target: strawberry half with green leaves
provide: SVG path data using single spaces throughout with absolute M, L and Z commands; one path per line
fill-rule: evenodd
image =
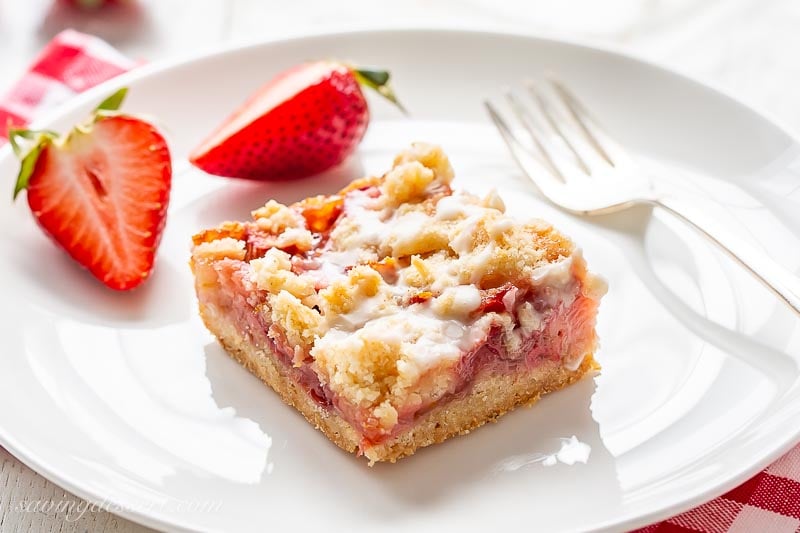
M 389 72 L 357 68 L 335 61 L 318 61 L 300 65 L 284 71 L 257 91 L 189 155 L 190 163 L 213 175 L 261 180 L 285 180 L 305 177 L 325 171 L 339 164 L 352 154 L 365 134 L 369 121 L 369 107 L 360 87 L 365 86 L 374 90 L 402 109 L 389 84 Z
M 165 223 L 170 192 L 172 171 L 170 154 L 166 141 L 154 126 L 138 118 L 117 112 L 127 91 L 122 89 L 100 104 L 89 119 L 62 136 L 49 131 L 9 129 L 9 141 L 22 162 L 13 197 L 27 189 L 27 200 L 34 218 L 44 231 L 75 260 L 86 268 L 98 279 L 112 289 L 125 290 L 136 288 L 149 277 L 153 268 L 156 252 Z

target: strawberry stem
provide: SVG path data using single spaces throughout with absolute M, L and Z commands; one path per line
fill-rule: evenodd
M 77 0 L 73 3 L 76 4 L 80 9 L 93 10 L 97 9 L 101 7 L 106 3 L 105 0 Z
M 390 73 L 385 70 L 376 69 L 361 67 L 352 67 L 352 71 L 356 79 L 362 86 L 366 86 L 375 91 L 393 104 L 405 114 L 408 115 L 408 111 L 405 108 L 399 101 L 390 84 Z

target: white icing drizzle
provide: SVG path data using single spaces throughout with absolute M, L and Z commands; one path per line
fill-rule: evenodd
M 333 328 L 317 341 L 315 345 L 317 349 L 348 349 L 347 343 L 358 342 L 364 338 L 383 341 L 388 344 L 401 344 L 403 353 L 422 371 L 447 359 L 458 359 L 462 353 L 461 341 L 469 334 L 473 334 L 472 328 L 458 320 L 443 320 L 434 316 L 418 303 L 407 308 L 402 308 L 389 314 L 368 320 L 355 329 L 350 326 L 359 322 L 359 318 L 354 318 L 354 313 L 347 314 L 353 321 L 348 320 L 341 324 L 344 328 Z M 485 338 L 486 329 L 479 333 Z
M 479 224 L 483 217 L 483 213 L 474 213 L 467 217 L 464 221 L 459 224 L 456 237 L 450 241 L 450 246 L 460 257 L 472 251 L 472 243 L 474 234 Z
M 479 290 L 473 285 L 460 285 L 452 287 L 448 287 L 443 290 L 440 296 L 433 299 L 431 303 L 431 307 L 433 311 L 442 316 L 451 316 L 457 318 L 465 319 L 468 315 L 479 307 L 481 302 L 481 295 Z
M 576 250 L 574 254 L 557 262 L 547 263 L 537 267 L 533 272 L 532 276 L 532 280 L 535 285 L 543 285 L 555 287 L 563 287 L 571 283 L 575 279 L 572 273 L 573 257 L 576 254 L 580 254 L 580 250 Z
M 410 246 L 416 241 L 424 229 L 430 222 L 430 217 L 420 212 L 414 211 L 400 216 L 382 230 L 382 243 L 388 244 L 394 255 L 396 250 L 401 250 Z
M 514 219 L 502 213 L 502 202 L 496 194 L 487 196 L 482 206 L 475 197 L 461 193 L 444 196 L 438 201 L 432 214 L 419 210 L 398 210 L 384 205 L 366 191 L 352 191 L 345 198 L 342 217 L 331 232 L 331 244 L 319 254 L 320 269 L 306 273 L 324 287 L 347 276 L 347 268 L 355 264 L 378 260 L 380 251 L 392 255 L 413 245 L 429 224 L 451 224 L 449 246 L 458 256 L 427 264 L 433 281 L 428 285 L 435 296 L 423 304 L 403 306 L 402 301 L 418 290 L 406 283 L 404 269 L 400 269 L 397 281 L 376 296 L 361 299 L 349 313 L 329 318 L 329 333 L 323 333 L 317 343 L 340 342 L 342 333 L 357 334 L 364 332 L 385 335 L 404 335 L 415 329 L 419 333 L 408 353 L 424 367 L 438 358 L 454 356 L 472 348 L 484 339 L 492 317 L 483 317 L 477 327 L 469 315 L 481 305 L 481 292 L 476 286 L 491 266 L 496 247 L 494 240 L 514 228 Z M 572 270 L 573 258 L 567 257 L 557 262 L 545 264 L 535 269 L 531 279 L 533 286 L 548 286 L 547 297 L 553 306 L 562 300 L 568 305 L 575 298 L 576 284 Z M 520 328 L 506 332 L 508 346 L 521 345 L 521 335 L 529 336 L 544 326 L 545 316 L 535 310 L 529 301 L 517 306 L 517 291 L 516 287 L 504 295 L 503 303 L 508 314 L 517 313 Z M 486 227 L 490 240 L 476 246 L 475 233 L 488 216 L 492 217 Z M 462 279 L 462 272 L 470 272 L 469 280 Z

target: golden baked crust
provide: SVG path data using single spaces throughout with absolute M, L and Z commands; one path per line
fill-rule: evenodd
M 588 354 L 576 370 L 570 370 L 555 362 L 549 362 L 523 373 L 482 376 L 475 380 L 470 393 L 423 414 L 410 429 L 380 444 L 360 450 L 371 462 L 393 461 L 413 454 L 421 448 L 442 442 L 453 436 L 464 435 L 488 422 L 494 422 L 503 415 L 521 405 L 533 405 L 544 395 L 562 389 L 587 375 L 600 370 L 592 355 Z M 361 436 L 349 423 L 336 413 L 319 405 L 287 375 L 281 361 L 270 348 L 259 348 L 242 336 L 228 314 L 220 312 L 212 306 L 201 306 L 200 314 L 209 330 L 213 332 L 227 352 L 249 371 L 273 389 L 286 404 L 295 408 L 316 428 L 321 431 L 337 446 L 350 453 L 357 452 L 362 445 Z

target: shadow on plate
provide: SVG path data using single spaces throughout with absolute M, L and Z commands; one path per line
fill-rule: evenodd
M 30 294 L 41 293 L 41 298 L 29 298 L 30 302 L 47 302 L 49 312 L 86 322 L 105 325 L 114 324 L 128 328 L 144 328 L 174 323 L 187 319 L 193 311 L 191 285 L 187 286 L 186 297 L 174 297 L 164 298 L 165 294 L 174 295 L 176 290 L 186 283 L 185 277 L 168 261 L 158 261 L 150 279 L 139 287 L 130 291 L 115 291 L 105 286 L 54 245 L 43 237 L 28 241 L 26 249 L 17 258 L 23 278 L 29 285 Z
M 503 482 L 510 476 L 523 482 L 530 475 L 560 483 L 587 482 L 587 476 L 598 489 L 598 497 L 609 503 L 618 502 L 621 494 L 612 458 L 602 442 L 598 425 L 592 417 L 591 402 L 596 386 L 593 379 L 585 379 L 567 389 L 550 395 L 531 408 L 519 408 L 503 417 L 495 424 L 487 424 L 466 435 L 419 450 L 416 454 L 392 464 L 379 463 L 370 468 L 366 460 L 344 452 L 331 443 L 322 433 L 316 430 L 293 408 L 283 404 L 274 392 L 254 377 L 242 380 L 249 374 L 227 355 L 216 342 L 206 346 L 206 372 L 212 388 L 212 396 L 219 407 L 232 407 L 238 416 L 251 419 L 273 439 L 269 459 L 277 469 L 293 468 L 292 476 L 310 471 L 322 477 L 335 477 L 341 490 L 358 492 L 351 495 L 363 502 L 364 511 L 379 516 L 441 504 L 489 484 Z M 573 436 L 590 447 L 588 463 L 565 464 L 556 460 L 555 455 L 566 440 Z M 537 482 L 531 493 L 532 500 L 546 483 Z M 545 457 L 553 457 L 557 464 L 548 467 Z M 264 472 L 261 482 L 268 482 L 269 472 Z
M 603 443 L 598 425 L 592 417 L 591 402 L 596 386 L 593 379 L 585 379 L 568 388 L 545 397 L 532 408 L 521 407 L 504 416 L 495 424 L 488 424 L 469 433 L 421 450 L 395 464 L 380 464 L 362 469 L 364 480 L 372 489 L 389 491 L 393 496 L 416 508 L 460 496 L 466 496 L 481 485 L 505 482 L 503 478 L 513 477 L 524 486 L 525 480 L 534 475 L 538 481 L 527 488 L 531 501 L 535 501 L 538 491 L 550 484 L 588 483 L 597 488 L 597 496 L 610 505 L 619 501 L 621 495 L 613 459 Z M 590 448 L 587 464 L 580 462 L 569 464 L 557 459 L 556 454 L 572 436 Z M 368 489 L 365 494 L 370 498 Z

